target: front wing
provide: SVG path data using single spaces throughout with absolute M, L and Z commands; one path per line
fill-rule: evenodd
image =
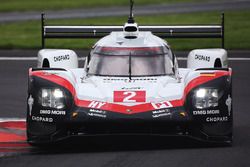
M 110 135 L 145 135 L 188 136 L 197 139 L 210 142 L 232 143 L 232 127 L 233 123 L 232 104 L 231 100 L 232 94 L 232 87 L 231 70 L 227 71 L 221 71 L 224 75 L 201 82 L 199 80 L 191 81 L 185 90 L 183 98 L 178 100 L 167 102 L 162 102 L 162 104 L 155 105 L 151 103 L 144 104 L 134 107 L 128 107 L 120 105 L 110 104 L 106 107 L 100 107 L 102 102 L 94 101 L 84 101 L 75 98 L 73 87 L 65 86 L 67 81 L 61 78 L 60 84 L 55 82 L 48 79 L 49 75 L 45 77 L 40 73 L 34 73 L 30 75 L 27 111 L 27 130 L 28 142 L 32 144 L 49 143 L 57 141 L 74 136 L 87 136 Z M 50 108 L 45 108 L 38 104 L 38 99 L 39 89 L 43 87 L 60 88 L 65 91 L 66 97 L 66 108 L 63 110 L 54 110 Z M 201 110 L 197 110 L 194 106 L 192 100 L 195 90 L 203 87 L 218 88 L 220 97 L 218 107 L 208 108 Z M 158 108 L 153 107 L 158 105 Z M 208 75 L 205 77 L 212 77 Z

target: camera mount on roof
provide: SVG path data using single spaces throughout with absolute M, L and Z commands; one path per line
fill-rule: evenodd
M 128 39 L 132 39 L 137 38 L 137 37 L 139 33 L 137 22 L 136 24 L 133 16 L 133 11 L 134 1 L 132 0 L 130 0 L 130 14 L 128 20 L 127 24 L 126 22 L 123 29 L 124 33 L 124 37 Z

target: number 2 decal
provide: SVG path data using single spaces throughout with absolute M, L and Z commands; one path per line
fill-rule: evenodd
M 126 96 L 128 96 L 124 98 L 123 101 L 124 102 L 136 102 L 136 100 L 132 99 L 136 96 L 136 92 L 123 92 L 123 95 Z
M 141 102 L 145 102 L 146 100 L 146 92 L 144 91 L 114 91 L 114 102 L 119 102 L 130 103 Z

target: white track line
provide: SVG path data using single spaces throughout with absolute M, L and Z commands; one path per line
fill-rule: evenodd
M 0 61 L 30 61 L 37 60 L 37 57 L 0 57 Z
M 229 58 L 230 61 L 249 61 L 250 59 L 250 58 Z
M 37 57 L 0 57 L 0 61 L 36 61 L 37 59 Z M 241 57 L 237 58 L 236 57 L 234 58 L 229 58 L 230 61 L 250 61 L 250 56 L 249 58 L 245 58 Z M 176 59 L 181 60 L 187 60 L 187 58 L 185 57 L 179 57 Z M 78 60 L 82 61 L 86 59 L 84 58 L 78 58 Z
M 0 118 L 0 123 L 5 122 L 22 122 L 27 120 L 24 118 Z
M 36 61 L 37 59 L 37 57 L 0 57 L 0 61 Z M 78 60 L 85 60 L 85 58 L 78 58 Z

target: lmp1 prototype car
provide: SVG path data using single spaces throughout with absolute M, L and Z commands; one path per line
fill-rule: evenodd
M 93 47 L 86 57 L 83 69 L 78 67 L 78 55 L 74 51 L 65 49 L 41 49 L 38 54 L 38 68 L 30 68 L 29 73 L 29 79 L 27 104 L 27 131 L 28 143 L 36 145 L 59 141 L 74 136 L 130 135 L 150 135 L 185 136 L 204 141 L 225 144 L 232 144 L 232 126 L 233 122 L 232 103 L 232 70 L 228 68 L 227 53 L 225 49 L 195 49 L 188 54 L 187 68 L 178 68 L 177 59 L 167 42 L 161 38 L 214 38 L 224 37 L 224 21 L 221 25 L 195 26 L 137 26 L 131 13 L 128 22 L 123 26 L 45 26 L 44 21 L 44 15 L 42 15 L 42 22 L 43 48 L 46 38 L 101 38 Z

